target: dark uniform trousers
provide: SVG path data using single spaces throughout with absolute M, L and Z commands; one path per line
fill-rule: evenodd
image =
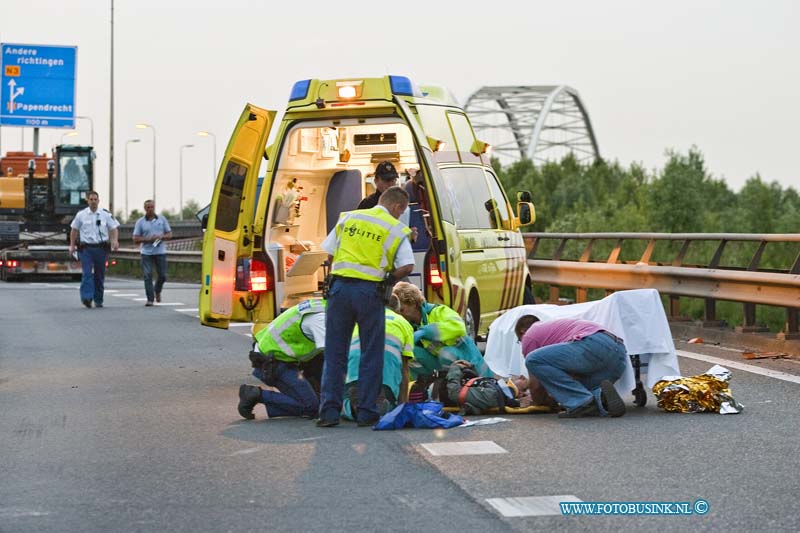
M 370 422 L 380 417 L 376 402 L 382 385 L 383 357 L 385 334 L 385 312 L 378 282 L 335 276 L 328 294 L 326 321 L 326 341 L 321 393 L 320 419 L 328 421 L 339 419 L 343 402 L 344 386 L 349 351 L 354 325 L 358 325 L 360 338 L 361 352 L 358 393 L 358 421 Z

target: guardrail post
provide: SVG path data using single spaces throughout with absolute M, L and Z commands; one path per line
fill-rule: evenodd
M 549 301 L 552 303 L 556 303 L 559 301 L 560 295 L 560 287 L 558 286 L 551 285 L 549 288 Z
M 704 298 L 704 319 L 702 323 L 703 327 L 723 327 L 726 323 L 722 320 L 718 320 L 716 317 L 716 300 L 712 298 Z
M 768 328 L 762 325 L 758 325 L 756 322 L 756 304 L 750 303 L 743 303 L 743 324 L 735 328 L 736 331 L 740 333 L 754 333 L 769 332 Z
M 681 314 L 680 307 L 680 297 L 678 296 L 669 295 L 669 320 L 682 320 L 683 318 Z
M 780 340 L 793 340 L 800 339 L 800 331 L 798 325 L 798 308 L 786 308 L 786 321 L 784 331 L 777 334 L 777 338 Z

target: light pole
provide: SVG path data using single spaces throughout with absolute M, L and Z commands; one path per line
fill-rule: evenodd
M 125 210 L 126 220 L 130 213 L 128 200 L 129 196 L 128 179 L 128 148 L 131 143 L 139 143 L 141 140 L 137 138 L 135 139 L 131 139 L 126 142 L 125 159 Z
M 77 131 L 73 130 L 63 134 L 61 137 L 61 142 L 63 145 L 65 137 L 73 137 L 79 135 Z
M 179 210 L 180 220 L 184 220 L 183 213 L 183 150 L 186 148 L 190 148 L 195 146 L 192 144 L 185 144 L 180 147 L 179 154 Z
M 211 137 L 212 141 L 213 156 L 212 179 L 212 189 L 214 184 L 218 170 L 217 165 L 216 139 L 216 135 L 211 132 L 207 131 L 201 131 L 197 133 L 198 136 L 207 137 Z
M 152 130 L 153 138 L 153 189 L 152 198 L 153 202 L 157 205 L 156 200 L 156 132 L 155 128 L 151 125 L 143 123 L 137 123 L 135 128 L 144 129 L 148 129 Z
M 90 125 L 90 144 L 93 148 L 94 146 L 94 133 L 93 135 L 94 130 L 93 121 L 91 117 L 85 116 L 77 116 L 74 118 L 79 119 L 81 119 L 88 120 Z

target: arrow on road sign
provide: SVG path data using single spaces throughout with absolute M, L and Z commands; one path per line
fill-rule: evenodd
M 16 90 L 16 83 L 13 79 L 8 82 L 9 90 L 9 113 L 13 114 L 15 108 L 14 101 L 16 97 L 24 94 L 24 87 L 20 87 Z

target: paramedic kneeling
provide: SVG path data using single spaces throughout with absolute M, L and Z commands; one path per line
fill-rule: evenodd
M 410 230 L 397 219 L 406 209 L 409 195 L 400 187 L 391 187 L 381 194 L 378 207 L 342 213 L 335 227 L 322 243 L 321 248 L 333 256 L 331 270 L 331 282 L 327 300 L 325 355 L 321 391 L 321 402 L 318 426 L 327 427 L 338 425 L 343 402 L 344 386 L 351 337 L 356 323 L 359 329 L 361 356 L 359 367 L 358 406 L 357 424 L 361 426 L 372 426 L 380 418 L 376 403 L 382 384 L 383 358 L 385 338 L 384 283 L 390 284 L 412 272 L 414 263 L 413 254 L 408 238 Z
M 245 384 L 240 385 L 238 411 L 244 419 L 254 419 L 253 409 L 259 402 L 264 404 L 269 418 L 285 416 L 302 416 L 311 418 L 315 416 L 319 406 L 318 398 L 312 386 L 300 370 L 300 365 L 320 356 L 325 343 L 325 328 L 326 302 L 322 300 L 305 300 L 283 312 L 271 322 L 269 326 L 255 334 L 255 345 L 250 355 L 254 376 L 279 391 L 263 390 L 258 387 Z
M 566 411 L 558 415 L 562 418 L 575 418 L 595 416 L 619 417 L 625 414 L 625 404 L 612 384 L 621 377 L 626 367 L 627 354 L 623 341 L 604 329 L 600 324 L 580 319 L 559 319 L 540 322 L 537 317 L 527 315 L 520 318 L 515 329 L 521 337 L 522 353 L 526 354 L 525 363 L 529 372 Z M 531 325 L 526 332 L 523 320 Z

